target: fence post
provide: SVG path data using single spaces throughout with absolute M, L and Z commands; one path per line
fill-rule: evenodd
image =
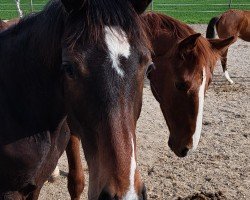
M 232 0 L 229 0 L 229 8 L 231 8 Z
M 19 15 L 20 19 L 21 18 L 23 17 L 23 13 L 20 6 L 20 0 L 15 0 L 17 8 Z
M 151 11 L 155 10 L 154 9 L 154 0 L 152 0 L 151 7 Z
M 32 13 L 34 9 L 33 8 L 33 0 L 30 0 L 30 5 L 31 11 Z

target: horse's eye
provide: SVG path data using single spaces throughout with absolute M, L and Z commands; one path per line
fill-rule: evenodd
M 183 82 L 176 82 L 175 85 L 176 88 L 181 91 L 187 91 L 189 87 L 189 85 L 187 83 Z
M 148 66 L 148 67 L 146 71 L 146 75 L 149 76 L 149 73 L 156 68 L 153 62 Z
M 64 71 L 67 75 L 68 76 L 73 79 L 76 78 L 76 71 L 75 66 L 69 63 L 64 63 L 63 65 L 63 69 Z

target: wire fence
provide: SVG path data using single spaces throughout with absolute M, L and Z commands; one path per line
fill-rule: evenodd
M 229 9 L 231 9 L 250 10 L 250 0 L 194 0 L 153 0 L 152 5 L 151 3 L 150 9 L 154 11 L 163 13 L 171 16 L 187 23 L 207 23 L 212 17 L 217 16 L 226 11 Z
M 21 12 L 25 15 L 32 12 L 36 12 L 41 10 L 48 1 L 48 0 L 0 0 L 0 18 L 5 19 L 9 19 L 14 18 L 20 16 L 20 12 Z M 20 2 L 20 11 L 17 2 L 18 1 Z
M 230 8 L 241 9 L 239 8 L 245 9 L 243 8 L 249 9 L 250 5 L 250 1 L 249 0 L 241 1 L 239 0 L 234 2 L 231 0 L 218 0 L 217 2 L 213 1 L 202 1 L 200 4 L 200 1 L 194 1 L 196 0 L 188 1 L 191 3 L 183 3 L 180 0 L 178 4 L 178 0 L 175 1 L 171 0 L 162 0 L 164 1 L 157 0 L 159 1 L 155 0 L 151 3 L 150 9 L 154 11 L 158 11 L 162 12 L 166 11 L 179 12 L 185 12 L 190 11 L 189 8 L 191 7 L 193 8 L 192 12 L 202 12 L 206 13 L 207 12 L 218 12 L 218 9 L 232 9 Z M 176 2 L 174 3 L 168 3 L 170 2 Z M 179 7 L 176 10 L 175 7 Z M 199 9 L 203 8 L 200 11 Z M 210 8 L 215 7 L 212 9 Z
M 207 20 L 213 16 L 218 15 L 223 12 L 224 12 L 230 8 L 239 9 L 250 10 L 250 0 L 190 0 L 153 0 L 153 1 L 149 9 L 157 12 L 161 12 L 169 15 L 188 23 L 202 23 L 207 22 Z M 18 12 L 18 8 L 15 1 L 20 1 L 20 10 L 25 14 L 32 12 L 36 12 L 42 9 L 49 0 L 0 0 L 0 18 L 4 19 L 8 19 L 18 17 L 20 12 Z

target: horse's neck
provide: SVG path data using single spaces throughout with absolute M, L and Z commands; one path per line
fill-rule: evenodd
M 248 29 L 250 25 L 250 11 L 244 11 L 245 17 L 248 23 Z
M 46 17 L 52 17 L 40 14 L 39 16 L 35 16 L 30 18 L 0 35 L 1 42 L 0 47 L 0 94 L 3 98 L 0 102 L 0 106 L 5 108 L 0 113 L 0 118 L 4 118 L 6 114 L 12 120 L 22 124 L 22 126 L 32 130 L 49 129 L 54 129 L 56 125 L 65 115 L 63 92 L 60 75 L 61 53 L 61 35 L 60 30 L 55 30 L 55 28 L 60 29 L 63 27 L 50 23 L 46 25 Z M 49 19 L 53 21 L 58 19 Z

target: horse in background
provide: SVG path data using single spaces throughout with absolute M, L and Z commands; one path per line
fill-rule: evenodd
M 141 179 L 136 163 L 136 145 L 135 134 L 136 122 L 141 111 L 143 82 L 146 69 L 151 62 L 148 41 L 139 15 L 150 1 L 116 0 L 94 1 L 90 0 L 60 1 L 56 0 L 49 3 L 43 11 L 24 18 L 16 25 L 0 33 L 0 84 L 1 90 L 0 107 L 0 119 L 1 123 L 0 134 L 0 199 L 37 199 L 44 183 L 49 177 L 56 165 L 58 159 L 67 146 L 70 134 L 69 129 L 82 139 L 83 148 L 90 172 L 89 199 L 121 199 L 125 200 L 136 199 L 146 199 L 146 191 Z M 79 199 L 77 196 L 71 199 Z
M 0 31 L 7 29 L 9 26 L 6 22 L 0 19 Z
M 8 27 L 4 21 L 0 19 L 0 31 L 5 29 L 8 28 Z
M 148 29 L 147 33 L 150 39 L 154 53 L 152 57 L 155 68 L 147 73 L 153 95 L 159 103 L 170 132 L 168 144 L 170 148 L 177 156 L 182 157 L 186 156 L 188 152 L 197 148 L 201 136 L 204 100 L 205 93 L 212 79 L 213 72 L 217 61 L 221 55 L 235 39 L 231 37 L 227 39 L 212 39 L 208 40 L 197 33 L 189 26 L 177 20 L 165 15 L 150 12 L 143 15 L 143 19 L 147 25 Z
M 20 19 L 19 18 L 15 18 L 7 21 L 4 21 L 0 19 L 0 31 L 4 30 L 10 27 L 11 26 L 12 26 L 18 23 Z
M 206 33 L 206 37 L 209 38 L 215 38 L 215 26 L 219 38 L 227 38 L 231 36 L 239 37 L 241 39 L 245 41 L 250 42 L 250 11 L 238 10 L 228 10 L 218 17 L 215 17 L 211 19 L 208 25 Z M 227 70 L 227 61 L 228 47 L 223 53 L 221 57 L 221 62 L 224 74 L 227 80 L 232 84 L 233 84 L 233 80 L 231 79 Z

